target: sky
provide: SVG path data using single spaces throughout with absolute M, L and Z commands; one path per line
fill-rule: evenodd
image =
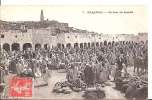
M 61 22 L 69 23 L 69 26 L 88 30 L 88 31 L 92 31 L 100 33 L 111 34 L 136 34 L 140 32 L 148 32 L 148 17 L 147 8 L 144 6 L 140 5 L 136 6 L 137 5 L 128 6 L 122 5 L 124 6 L 112 5 L 107 5 L 85 6 L 81 5 L 77 6 L 61 5 L 39 6 L 40 5 L 31 6 L 23 5 L 25 6 L 13 5 L 6 5 L 0 7 L 0 18 L 1 20 L 10 21 L 39 21 L 40 19 L 40 12 L 42 8 L 43 10 L 45 19 L 54 20 Z M 96 11 L 100 13 L 87 13 L 89 12 L 93 12 Z M 121 12 L 131 12 L 129 13 L 119 13 Z M 108 13 L 110 12 L 108 11 L 112 12 L 114 13 Z M 106 13 L 101 13 L 101 12 L 105 12 Z

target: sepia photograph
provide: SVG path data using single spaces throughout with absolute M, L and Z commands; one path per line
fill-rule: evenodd
M 148 14 L 147 7 L 142 5 L 74 5 L 76 6 L 68 5 L 14 5 L 1 5 L 0 8 L 0 99 L 29 99 L 38 100 L 42 99 L 51 100 L 105 100 L 148 100 Z

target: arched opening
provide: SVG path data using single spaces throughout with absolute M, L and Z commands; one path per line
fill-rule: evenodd
M 134 41 L 132 41 L 132 44 L 134 44 Z
M 84 43 L 84 48 L 87 48 L 87 43 Z
M 131 44 L 131 41 L 128 41 L 128 44 Z
M 123 44 L 125 44 L 125 41 L 123 41 Z
M 83 48 L 83 43 L 80 43 L 80 48 Z
M 35 43 L 35 50 L 41 49 L 41 44 L 37 43 L 36 45 Z
M 74 48 L 78 48 L 78 46 L 79 48 L 78 43 L 74 43 Z
M 104 45 L 106 46 L 107 45 L 107 41 L 104 41 Z
M 111 45 L 111 42 L 108 42 L 108 45 Z
M 67 45 L 66 43 L 66 48 L 71 48 L 71 44 L 69 42 Z
M 89 49 L 91 46 L 89 42 L 88 45 Z
M 59 42 L 57 45 L 57 48 L 61 49 L 61 44 Z
M 19 51 L 20 49 L 20 44 L 18 43 L 13 43 L 12 46 L 12 51 Z
M 95 47 L 95 43 L 93 43 L 95 42 L 91 43 L 91 47 Z
M 48 44 L 44 44 L 44 48 L 46 51 L 49 47 L 48 46 Z
M 4 43 L 6 44 L 3 44 L 3 49 L 8 52 L 9 50 L 10 52 L 10 45 L 8 43 Z
M 23 50 L 28 50 L 26 49 L 32 48 L 32 44 L 30 43 L 27 43 L 23 44 Z
M 97 41 L 96 46 L 97 47 L 99 47 L 99 43 Z

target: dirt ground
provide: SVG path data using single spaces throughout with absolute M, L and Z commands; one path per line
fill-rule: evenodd
M 61 71 L 54 70 L 50 70 L 49 72 L 51 76 L 48 80 L 48 85 L 46 86 L 39 87 L 35 87 L 33 86 L 33 96 L 29 98 L 32 99 L 37 99 L 41 98 L 46 99 L 60 99 L 58 100 L 63 99 L 78 99 L 80 100 L 85 99 L 81 96 L 85 93 L 83 92 L 73 92 L 69 94 L 55 93 L 52 92 L 54 86 L 56 82 L 62 82 L 66 80 L 66 73 L 62 73 L 64 72 L 60 70 Z M 105 99 L 118 99 L 125 100 L 127 99 L 123 96 L 125 95 L 123 94 L 119 91 L 113 88 L 114 87 L 114 83 L 110 82 L 106 82 L 109 84 L 111 85 L 109 85 L 104 87 L 103 90 L 104 90 L 106 95 Z M 131 67 L 127 69 L 130 74 L 133 74 L 133 67 Z M 38 84 L 36 83 L 41 81 L 43 80 L 38 79 L 36 80 L 33 80 L 33 85 Z M 9 75 L 9 79 L 10 78 L 15 75 Z
M 60 99 L 58 100 L 63 99 L 83 99 L 81 95 L 83 94 L 81 93 L 73 92 L 70 94 L 65 94 L 59 93 L 61 94 L 53 93 L 52 91 L 54 86 L 56 82 L 61 82 L 65 81 L 66 77 L 66 73 L 62 73 L 60 70 L 60 72 L 55 70 L 51 71 L 50 70 L 51 75 L 50 79 L 48 81 L 49 85 L 48 83 L 48 86 L 41 87 L 35 88 L 34 89 L 33 98 L 43 98 L 56 99 Z
M 63 99 L 81 99 L 81 100 L 85 98 L 82 97 L 83 93 L 84 92 L 73 92 L 69 94 L 55 93 L 52 92 L 54 86 L 56 82 L 60 82 L 65 81 L 66 74 L 65 73 L 61 73 L 56 71 L 52 71 L 50 72 L 51 74 L 51 78 L 49 80 L 49 85 L 47 86 L 36 88 L 34 88 L 34 93 L 33 98 L 44 98 L 48 99 L 46 98 L 53 99 L 60 99 L 58 100 Z M 114 83 L 110 82 L 106 82 L 109 84 L 111 85 L 109 85 L 104 87 L 103 90 L 104 90 L 106 95 L 105 99 L 118 99 L 125 100 L 127 99 L 123 96 L 125 95 L 123 94 L 119 91 L 113 88 L 114 87 Z

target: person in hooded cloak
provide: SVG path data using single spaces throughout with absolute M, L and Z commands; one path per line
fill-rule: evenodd
M 95 78 L 93 77 L 95 76 L 94 73 L 94 72 L 91 66 L 90 65 L 86 65 L 86 68 L 84 70 L 85 81 L 86 83 L 89 87 L 93 85 L 94 81 Z

